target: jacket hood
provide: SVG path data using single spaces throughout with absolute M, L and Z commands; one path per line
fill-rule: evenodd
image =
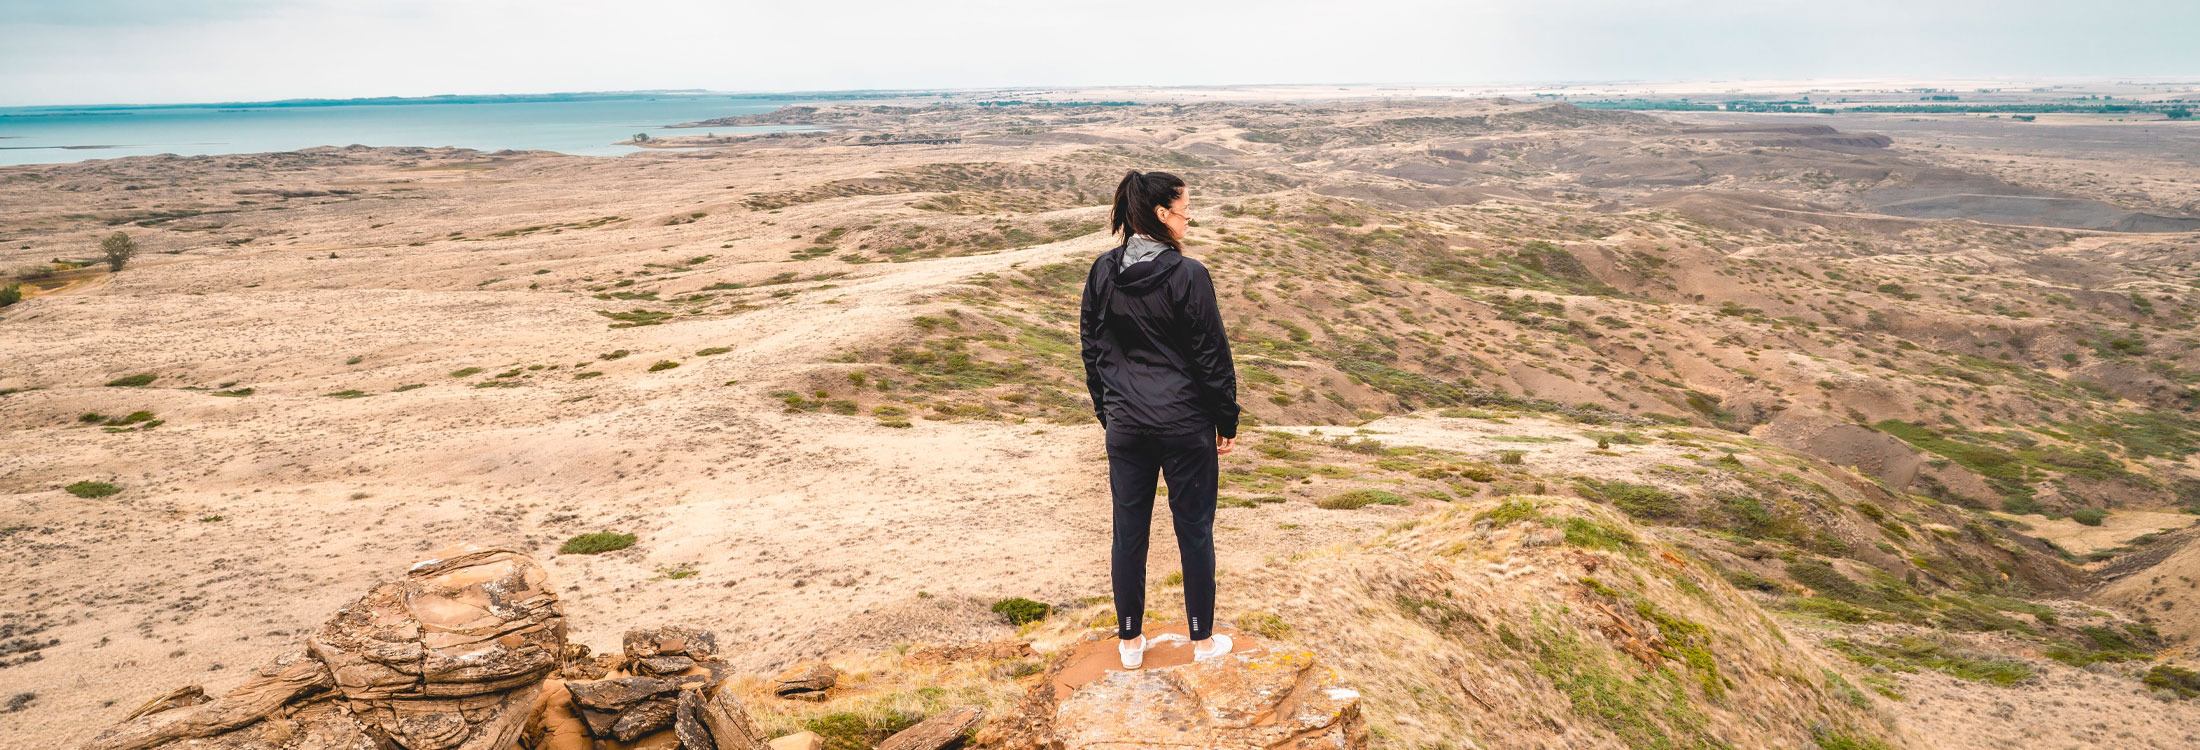
M 1183 261 L 1183 255 L 1173 248 L 1163 250 L 1150 260 L 1132 264 L 1118 272 L 1115 278 L 1115 288 L 1130 294 L 1141 295 L 1163 287 L 1167 279 Z M 1120 256 L 1124 248 L 1118 248 L 1115 252 Z

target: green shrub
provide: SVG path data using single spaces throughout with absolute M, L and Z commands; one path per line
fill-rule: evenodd
M 1049 605 L 1020 597 L 1013 597 L 995 602 L 992 606 L 992 611 L 1003 615 L 1010 623 L 1018 626 L 1044 619 L 1052 611 Z
M 449 376 L 456 378 L 467 377 L 484 371 L 479 367 L 467 367 L 449 373 Z
M 2107 514 L 2106 509 L 2094 508 L 2083 508 L 2074 511 L 2070 514 L 2070 518 L 2078 523 L 2090 526 L 2101 526 Z
M 1726 515 L 1731 532 L 1755 539 L 1772 538 L 1776 539 L 1799 540 L 1803 534 L 1800 524 L 1768 507 L 1758 498 L 1746 495 L 1728 494 L 1717 497 L 1720 510 Z
M 1524 458 L 1526 451 L 1515 449 L 1499 450 L 1499 463 L 1506 465 L 1519 465 L 1524 463 Z
M 2167 690 L 2182 698 L 2200 697 L 2200 674 L 2191 670 L 2165 665 L 2154 666 L 2143 678 L 2142 682 L 2149 687 L 2162 690 Z
M 1520 498 L 1508 498 L 1499 505 L 1476 515 L 1474 521 L 1490 520 L 1494 527 L 1503 527 L 1519 521 L 1528 520 L 1543 520 L 1534 501 Z
M 21 283 L 0 286 L 0 307 L 7 307 L 22 301 Z
M 73 483 L 64 488 L 68 493 L 81 498 L 93 499 L 115 495 L 122 491 L 121 487 L 109 483 L 85 480 Z
M 1836 732 L 1822 725 L 1814 725 L 1811 730 L 1814 738 L 1820 750 L 1885 750 L 1889 746 L 1878 740 L 1869 738 L 1857 739 Z M 1855 700 L 1860 701 L 1864 698 L 1861 693 L 1843 681 L 1847 693 L 1852 693 L 1856 696 Z M 1839 679 L 1836 673 L 1833 678 Z
M 157 375 L 150 373 L 142 373 L 124 377 L 109 381 L 105 385 L 109 387 L 141 387 L 149 384 L 156 379 Z
M 1566 543 L 1573 546 L 1620 551 L 1628 551 L 1638 546 L 1637 538 L 1630 532 L 1618 527 L 1584 518 L 1575 517 L 1566 519 L 1561 525 Z
M 558 551 L 562 554 L 597 554 L 625 549 L 632 546 L 637 540 L 636 535 L 611 532 L 597 532 L 574 536 L 562 544 Z
M 655 363 L 646 369 L 650 372 L 656 372 L 671 369 L 680 366 L 678 362 L 666 360 Z
M 1778 584 L 1771 580 L 1747 570 L 1736 568 L 1722 568 L 1718 571 L 1730 584 L 1738 588 L 1771 592 L 1779 592 L 1780 588 Z
M 1672 518 L 1681 515 L 1683 510 L 1678 501 L 1671 495 L 1654 487 L 1620 481 L 1599 481 L 1591 479 L 1577 480 L 1577 486 L 1586 496 L 1610 503 L 1631 517 L 1657 519 Z
M 1316 502 L 1317 507 L 1328 509 L 1354 509 L 1373 504 L 1396 505 L 1411 505 L 1411 500 L 1390 492 L 1368 489 L 1360 489 L 1337 494 L 1320 500 Z
M 1873 613 L 1869 610 L 1833 600 L 1816 597 L 1807 597 L 1793 601 L 1796 610 L 1840 622 L 1855 624 L 1870 622 L 1873 618 Z
M 102 258 L 108 265 L 111 272 L 119 272 L 131 258 L 137 254 L 138 246 L 125 232 L 117 231 L 102 240 L 101 244 Z
M 1933 669 L 1963 679 L 2005 686 L 2015 685 L 2031 678 L 2035 670 L 2024 662 L 2008 657 L 1964 651 L 1943 641 L 1914 636 L 1904 636 L 1879 644 L 1841 639 L 1828 641 L 1829 647 L 1866 667 L 1881 666 L 1900 672 L 1915 672 L 1920 667 Z
M 732 351 L 730 347 L 711 347 L 696 351 L 696 356 L 712 356 Z
M 1843 575 L 1826 562 L 1810 559 L 1799 559 L 1787 564 L 1786 570 L 1794 580 L 1824 596 L 1853 603 L 1874 603 L 1882 599 L 1853 580 Z

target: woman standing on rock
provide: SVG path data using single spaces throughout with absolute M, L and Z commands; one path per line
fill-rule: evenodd
M 1238 421 L 1235 370 L 1211 279 L 1204 265 L 1181 254 L 1181 244 L 1189 225 L 1187 186 L 1172 173 L 1132 171 L 1118 184 L 1110 232 L 1125 235 L 1125 242 L 1099 256 L 1089 273 L 1081 305 L 1082 355 L 1095 414 L 1104 428 L 1114 512 L 1111 573 L 1122 663 L 1127 670 L 1140 666 L 1147 644 L 1142 632 L 1148 538 L 1157 474 L 1165 478 L 1183 572 L 1188 628 L 1196 662 L 1230 652 L 1230 637 L 1212 633 L 1215 587 L 1213 535 L 1219 456 L 1233 450 Z

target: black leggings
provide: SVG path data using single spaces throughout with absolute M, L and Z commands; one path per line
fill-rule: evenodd
M 1216 505 L 1218 462 L 1213 428 L 1176 436 L 1139 435 L 1107 431 L 1106 438 L 1111 493 L 1113 497 L 1113 544 L 1111 554 L 1111 572 L 1119 638 L 1138 638 L 1142 633 L 1148 539 L 1158 472 L 1167 479 L 1169 505 L 1180 552 L 1189 637 L 1193 642 L 1207 639 L 1212 628 L 1215 593 L 1215 559 L 1212 528 Z

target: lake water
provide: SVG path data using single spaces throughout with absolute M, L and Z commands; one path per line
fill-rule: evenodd
M 654 135 L 753 132 L 806 129 L 786 126 L 660 130 L 661 126 L 727 116 L 767 112 L 800 102 L 722 94 L 652 94 L 621 98 L 504 102 L 313 105 L 222 104 L 201 106 L 97 107 L 0 107 L 0 165 L 55 163 L 165 153 L 192 155 L 289 151 L 316 146 L 453 146 L 491 151 L 501 149 L 540 149 L 580 155 L 615 156 L 639 149 L 612 144 L 644 131 Z

